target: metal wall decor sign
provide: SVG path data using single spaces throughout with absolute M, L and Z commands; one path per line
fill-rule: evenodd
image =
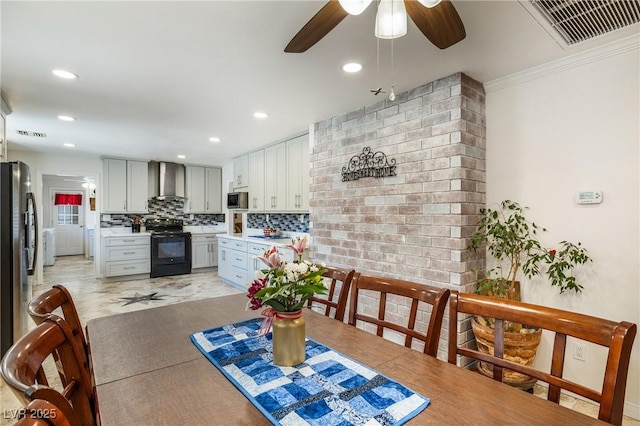
M 348 165 L 342 168 L 342 182 L 357 180 L 361 178 L 368 177 L 382 178 L 383 177 L 396 176 L 396 159 L 387 160 L 387 155 L 380 151 L 373 153 L 370 147 L 364 147 L 362 153 L 352 157 Z

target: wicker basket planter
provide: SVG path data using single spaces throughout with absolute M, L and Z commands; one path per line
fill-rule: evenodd
M 511 332 L 505 331 L 504 352 L 504 359 L 524 365 L 531 365 L 534 360 L 541 340 L 542 330 L 522 328 L 519 332 Z M 474 333 L 479 351 L 493 355 L 495 338 L 494 331 L 483 318 L 472 318 L 472 329 Z M 511 370 L 505 369 L 503 372 L 503 382 L 516 387 L 529 388 L 537 381 L 534 378 Z M 482 362 L 478 362 L 478 371 L 489 377 L 493 377 L 493 365 Z

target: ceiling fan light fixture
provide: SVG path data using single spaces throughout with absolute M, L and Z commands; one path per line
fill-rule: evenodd
M 381 0 L 378 7 L 375 26 L 375 36 L 384 39 L 392 39 L 404 36 L 407 32 L 407 15 L 403 0 Z
M 353 15 L 359 15 L 368 7 L 372 0 L 339 0 L 339 2 L 342 7 L 348 14 Z
M 432 8 L 438 5 L 441 1 L 442 0 L 417 0 L 419 3 L 428 8 Z

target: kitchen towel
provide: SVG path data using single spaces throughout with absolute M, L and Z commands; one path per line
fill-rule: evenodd
M 293 425 L 382 425 L 387 426 L 403 424 L 426 408 L 430 400 L 365 366 L 311 339 L 307 339 L 305 363 L 292 367 L 282 367 L 274 364 L 272 358 L 271 332 L 265 336 L 258 335 L 261 317 L 192 334 L 191 339 L 194 344 L 273 424 L 286 426 Z

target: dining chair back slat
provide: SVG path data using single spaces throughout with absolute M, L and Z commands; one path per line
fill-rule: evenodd
M 307 307 L 311 308 L 316 304 L 324 305 L 324 315 L 330 317 L 331 311 L 335 312 L 333 318 L 340 321 L 344 320 L 348 296 L 352 281 L 355 274 L 355 270 L 351 270 L 334 267 L 326 266 L 322 275 L 330 281 L 328 285 L 328 293 L 326 297 L 320 296 L 310 296 L 307 300 Z M 337 299 L 335 299 L 338 282 L 340 283 L 340 288 L 337 294 Z
M 376 332 L 377 336 L 383 336 L 385 328 L 405 335 L 405 347 L 412 347 L 413 338 L 424 342 L 424 353 L 433 356 L 437 356 L 438 345 L 445 308 L 449 298 L 450 290 L 402 280 L 356 274 L 352 284 L 349 312 L 349 324 L 356 326 L 358 320 L 376 325 Z M 390 320 L 390 315 L 387 315 L 387 307 L 388 295 L 401 296 L 411 301 L 406 325 Z M 360 292 L 366 290 L 379 293 L 377 317 L 364 313 L 364 309 L 358 310 L 359 306 Z M 432 306 L 425 334 L 415 330 L 418 313 L 419 301 Z
M 5 354 L 0 364 L 0 375 L 24 406 L 36 399 L 42 399 L 48 401 L 62 411 L 67 419 L 73 424 L 87 426 L 95 424 L 95 411 L 92 388 L 90 378 L 82 363 L 81 351 L 67 323 L 61 318 L 55 315 L 49 315 L 44 321 L 19 339 Z M 56 352 L 57 360 L 60 364 L 64 378 L 62 392 L 42 383 L 39 378 L 41 374 L 43 363 Z
M 521 373 L 547 383 L 549 387 L 547 399 L 559 404 L 561 390 L 572 392 L 599 403 L 598 419 L 617 425 L 622 423 L 624 400 L 631 352 L 637 329 L 637 325 L 625 321 L 617 322 L 577 313 L 527 303 L 472 294 L 453 292 L 450 297 L 448 362 L 457 364 L 458 355 L 493 364 L 495 380 L 502 381 L 502 372 L 506 369 Z M 529 327 L 538 328 L 554 333 L 551 364 L 548 372 L 529 366 L 522 365 L 503 358 L 505 321 L 525 324 Z M 567 348 L 567 337 L 581 340 L 608 348 L 608 352 L 602 387 L 598 391 L 563 377 L 565 355 Z M 458 321 L 464 314 L 495 319 L 495 331 L 494 354 L 487 354 L 458 344 Z
M 54 285 L 52 288 L 31 299 L 28 305 L 27 309 L 30 316 L 35 323 L 39 324 L 46 319 L 49 314 L 53 314 L 59 308 L 62 312 L 62 317 L 68 325 L 72 332 L 73 336 L 81 350 L 81 354 L 83 358 L 83 364 L 89 373 L 88 349 L 83 329 L 78 313 L 71 295 L 67 288 L 61 285 Z

